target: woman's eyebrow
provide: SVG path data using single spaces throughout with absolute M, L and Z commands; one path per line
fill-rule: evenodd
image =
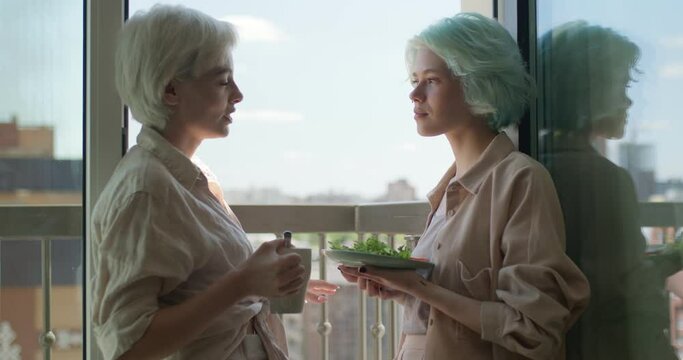
M 208 73 L 212 75 L 217 75 L 230 74 L 232 73 L 232 69 L 229 67 L 224 66 L 220 66 L 213 69 Z
M 442 72 L 437 69 L 428 68 L 417 72 L 414 72 L 410 75 L 413 77 L 417 76 L 419 74 L 423 75 L 432 74 L 439 74 Z

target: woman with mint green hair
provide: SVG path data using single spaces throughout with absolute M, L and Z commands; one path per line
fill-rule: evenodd
M 413 252 L 414 257 L 428 258 L 435 266 L 429 278 L 425 279 L 413 271 L 340 267 L 344 276 L 372 296 L 396 300 L 404 305 L 404 319 L 398 360 L 426 359 L 474 360 L 483 359 L 564 359 L 564 335 L 588 303 L 589 291 L 587 280 L 565 253 L 564 227 L 561 210 L 552 180 L 544 167 L 530 157 L 515 150 L 514 144 L 502 129 L 518 122 L 525 109 L 530 91 L 529 79 L 515 41 L 500 24 L 479 14 L 462 13 L 433 24 L 407 43 L 406 58 L 413 89 L 408 96 L 414 105 L 414 118 L 418 133 L 423 136 L 445 136 L 456 159 L 428 197 L 431 208 L 426 228 Z

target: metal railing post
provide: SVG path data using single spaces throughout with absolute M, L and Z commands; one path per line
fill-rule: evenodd
M 360 318 L 359 335 L 360 353 L 359 360 L 367 360 L 367 326 L 366 328 L 367 320 L 367 296 L 365 292 L 359 290 L 359 300 Z M 363 238 L 364 233 L 358 233 L 359 240 Z
M 329 321 L 329 311 L 327 303 L 321 303 L 321 319 L 318 325 L 317 330 L 321 337 L 322 347 L 322 360 L 329 360 L 330 353 L 329 340 L 329 336 L 333 327 Z M 319 266 L 319 274 L 321 280 L 327 280 L 326 263 L 326 257 L 323 255 L 326 248 L 326 237 L 325 233 L 320 233 L 319 236 L 320 259 Z
M 50 239 L 42 237 L 41 242 L 42 283 L 43 303 L 43 332 L 39 338 L 39 342 L 43 350 L 43 358 L 46 360 L 51 360 L 51 351 L 52 347 L 56 341 L 56 337 L 51 328 L 51 246 Z
M 399 343 L 400 330 L 398 327 L 397 317 L 398 307 L 393 299 L 390 303 L 390 317 L 389 324 L 391 329 L 390 346 L 389 353 L 392 360 L 397 352 L 397 347 Z M 389 244 L 392 249 L 396 249 L 395 239 L 395 235 L 391 234 L 389 237 Z

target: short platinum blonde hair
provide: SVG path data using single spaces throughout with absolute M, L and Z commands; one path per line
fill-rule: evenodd
M 469 106 L 472 113 L 486 118 L 490 127 L 495 130 L 518 123 L 526 108 L 530 96 L 531 82 L 516 42 L 503 26 L 494 20 L 475 13 L 460 13 L 452 17 L 443 19 L 431 25 L 407 42 L 406 61 L 408 68 L 412 67 L 418 48 L 428 48 L 443 60 L 456 78 L 462 83 L 465 101 Z
M 544 113 L 545 120 L 544 127 L 571 132 L 590 132 L 594 124 L 630 105 L 625 100 L 626 86 L 639 71 L 637 67 L 641 52 L 639 47 L 625 36 L 610 28 L 590 24 L 582 20 L 577 20 L 560 25 L 550 30 L 541 37 L 539 47 L 539 66 L 545 84 L 543 95 L 545 100 Z
M 163 101 L 163 95 L 166 87 L 172 80 L 183 81 L 195 78 L 216 66 L 224 65 L 237 40 L 237 35 L 232 25 L 195 10 L 179 5 L 156 5 L 147 11 L 139 11 L 129 18 L 121 31 L 115 58 L 115 77 L 117 90 L 123 101 L 130 109 L 134 117 L 143 124 L 159 130 L 163 130 L 170 115 L 170 110 Z

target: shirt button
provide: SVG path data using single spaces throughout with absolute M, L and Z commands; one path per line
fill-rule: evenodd
M 438 243 L 437 246 L 437 250 L 441 248 L 441 243 Z
M 433 324 L 433 319 L 430 319 L 429 321 L 429 325 L 432 326 Z
M 452 216 L 456 213 L 455 212 L 454 210 L 450 210 L 447 212 L 448 216 Z

